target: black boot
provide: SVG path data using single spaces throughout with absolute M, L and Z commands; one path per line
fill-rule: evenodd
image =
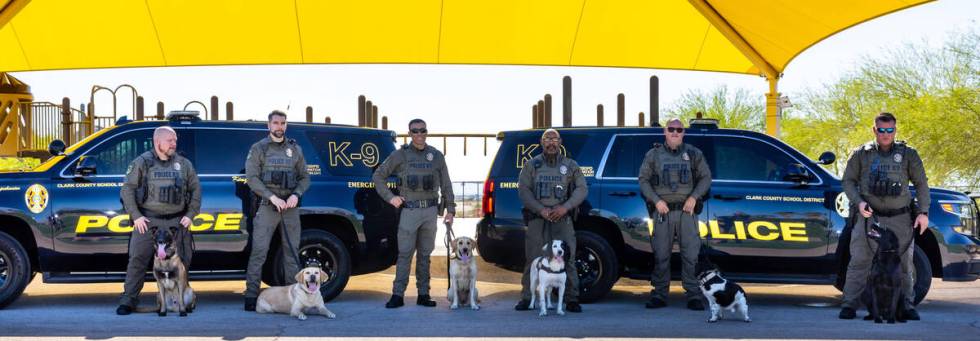
M 522 299 L 515 305 L 514 309 L 518 311 L 525 311 L 529 310 L 530 302 L 530 301 L 526 299 Z
M 434 307 L 438 304 L 434 301 L 433 301 L 429 295 L 419 295 L 417 299 L 417 305 L 421 306 L 430 307 Z
M 856 316 L 856 312 L 853 308 L 843 307 L 839 314 L 839 319 L 848 319 L 846 320 L 854 319 Z
M 117 307 L 116 314 L 119 315 L 128 315 L 132 313 L 133 309 L 131 306 L 125 305 L 120 305 Z
M 258 297 L 245 297 L 244 304 L 244 310 L 252 312 L 256 310 L 257 298 Z
M 904 312 L 904 316 L 906 320 L 917 321 L 921 320 L 919 315 L 915 309 L 909 309 L 905 311 Z
M 581 305 L 577 302 L 567 302 L 566 305 L 565 309 L 569 312 L 576 313 L 581 313 L 582 311 Z
M 655 297 L 651 297 L 647 303 L 646 301 L 645 307 L 648 309 L 654 309 L 666 307 L 667 305 L 665 301 Z
M 404 301 L 402 296 L 398 295 L 392 295 L 388 302 L 386 303 L 385 307 L 390 309 L 392 308 L 396 308 L 400 307 L 404 305 Z

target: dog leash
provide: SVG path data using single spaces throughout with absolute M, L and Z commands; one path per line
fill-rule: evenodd
M 451 251 L 451 244 L 454 239 L 455 241 L 455 236 L 454 232 L 452 228 L 452 223 L 444 221 L 446 227 L 446 231 L 444 239 L 444 244 L 446 248 L 447 252 L 446 260 L 447 268 L 446 266 L 447 276 L 447 288 L 451 287 L 451 280 L 450 271 L 452 254 Z
M 303 266 L 300 259 L 298 251 L 292 244 L 288 234 L 287 229 L 284 222 L 284 215 L 282 211 L 277 210 L 280 217 L 280 221 L 277 227 L 279 227 L 281 232 L 281 237 L 285 239 L 288 246 L 290 250 L 284 252 L 289 252 L 293 256 L 295 261 L 298 268 Z

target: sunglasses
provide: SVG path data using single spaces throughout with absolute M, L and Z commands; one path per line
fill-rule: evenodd
M 560 141 L 560 138 L 556 137 L 546 137 L 541 139 L 544 141 L 549 142 L 555 142 Z
M 673 132 L 679 133 L 683 133 L 685 129 L 682 127 L 667 127 L 667 131 L 671 133 L 675 133 Z
M 418 128 L 414 129 L 410 129 L 410 132 L 413 134 L 427 134 L 427 132 L 428 132 L 426 128 Z
M 876 129 L 877 133 L 882 134 L 891 134 L 895 132 L 897 128 L 893 127 L 887 128 L 876 127 Z

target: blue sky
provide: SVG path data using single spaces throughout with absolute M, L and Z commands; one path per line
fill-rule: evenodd
M 316 121 L 329 114 L 334 123 L 356 124 L 356 97 L 362 93 L 376 102 L 382 115 L 389 116 L 390 127 L 401 132 L 412 117 L 426 118 L 431 132 L 488 133 L 530 127 L 530 107 L 547 92 L 553 95 L 554 122 L 560 122 L 561 77 L 568 75 L 573 78 L 573 125 L 595 125 L 595 106 L 602 103 L 606 109 L 606 124 L 614 124 L 615 96 L 622 91 L 626 96 L 627 124 L 636 124 L 636 112 L 648 112 L 648 78 L 656 74 L 660 79 L 662 109 L 693 88 L 707 90 L 723 85 L 733 88 L 745 88 L 761 98 L 769 86 L 762 77 L 704 72 L 605 68 L 559 67 L 434 65 L 279 65 L 275 66 L 198 67 L 20 72 L 12 74 L 30 85 L 36 100 L 60 103 L 62 97 L 69 97 L 75 105 L 89 101 L 89 91 L 94 84 L 113 88 L 124 83 L 133 85 L 146 100 L 148 112 L 153 112 L 154 102 L 163 101 L 167 110 L 180 109 L 193 100 L 208 103 L 210 96 L 217 95 L 222 102 L 233 100 L 237 119 L 261 118 L 271 110 L 288 108 L 294 120 L 303 120 L 305 106 L 313 106 Z M 789 64 L 780 83 L 780 92 L 790 96 L 831 81 L 854 68 L 858 61 L 910 43 L 925 41 L 938 46 L 951 31 L 977 27 L 980 16 L 980 0 L 942 0 L 888 15 L 846 30 L 823 41 L 805 51 Z M 450 143 L 449 159 L 454 180 L 483 180 L 492 159 L 476 153 L 483 146 L 471 140 L 471 155 L 463 157 L 459 151 L 462 143 Z M 111 114 L 111 97 L 104 93 L 96 97 L 99 115 Z M 131 107 L 130 99 L 121 96 L 119 108 Z M 497 147 L 491 142 L 491 152 Z

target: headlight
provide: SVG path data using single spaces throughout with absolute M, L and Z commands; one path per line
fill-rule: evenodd
M 966 235 L 974 236 L 977 235 L 977 225 L 976 214 L 974 211 L 974 204 L 967 202 L 940 202 L 941 209 L 946 212 L 955 215 L 959 218 L 959 224 L 956 226 L 952 226 L 955 232 Z

